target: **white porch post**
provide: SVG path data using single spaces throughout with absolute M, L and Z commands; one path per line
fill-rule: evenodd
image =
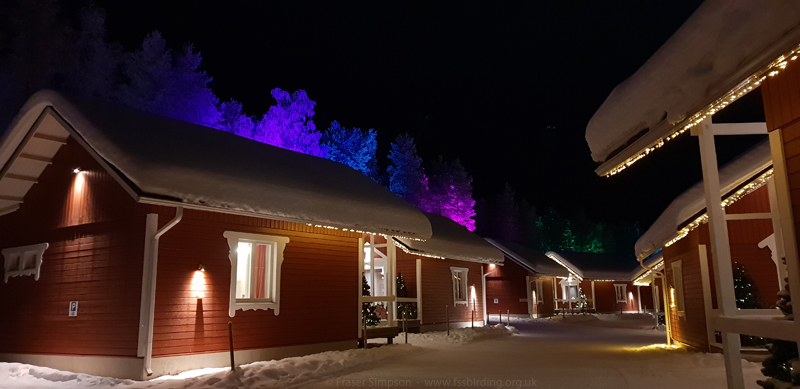
M 421 324 L 423 324 L 422 307 L 422 261 L 419 257 L 416 260 L 416 277 L 417 299 L 417 318 Z
M 594 281 L 591 281 L 592 302 L 592 308 L 595 312 L 596 314 L 596 302 L 595 289 L 595 285 Z
M 532 296 L 531 281 L 530 276 L 526 276 L 527 299 L 528 300 L 527 307 L 529 316 L 533 314 L 532 303 Z
M 719 176 L 714 138 L 711 118 L 709 117 L 698 125 L 692 128 L 693 135 L 697 135 L 699 140 L 703 179 L 706 201 L 714 270 L 716 292 L 722 316 L 736 316 L 736 310 L 730 249 L 726 222 L 721 202 Z M 722 332 L 724 358 L 726 369 L 726 376 L 729 389 L 744 389 L 744 383 L 741 362 L 740 337 L 737 333 Z
M 642 313 L 641 291 L 641 286 L 639 285 L 637 285 L 637 294 L 638 308 L 638 312 L 641 313 Z
M 358 339 L 361 339 L 362 324 L 363 316 L 362 318 L 363 290 L 364 264 L 365 264 L 364 239 L 362 233 L 362 237 L 358 239 L 359 244 L 358 265 L 359 266 L 357 274 L 358 278 L 358 307 L 357 305 L 358 310 L 357 319 L 358 317 L 357 330 L 357 335 Z
M 783 231 L 782 231 L 777 194 L 775 171 L 773 171 L 773 178 L 770 179 L 767 184 L 770 208 L 770 212 L 772 216 L 773 234 L 775 245 L 775 252 L 773 256 L 777 259 L 776 264 L 778 275 L 778 287 L 780 291 L 784 283 L 783 279 L 787 277 L 786 266 L 781 261 L 781 259 L 786 257 L 784 247 L 785 247 Z

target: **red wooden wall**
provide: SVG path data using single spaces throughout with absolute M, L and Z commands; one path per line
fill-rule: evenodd
M 446 259 L 422 258 L 421 270 L 422 276 L 422 319 L 424 325 L 446 323 L 447 319 L 445 309 L 446 305 L 451 322 L 471 322 L 473 309 L 476 321 L 483 321 L 483 308 L 481 300 L 482 293 L 481 270 L 482 264 L 478 263 Z M 469 268 L 467 286 L 475 286 L 477 298 L 474 304 L 471 300 L 469 305 L 459 305 L 454 307 L 451 267 Z
M 308 226 L 303 224 L 201 211 L 186 210 L 182 221 L 161 237 L 156 302 L 153 355 L 157 356 L 228 351 L 227 321 L 233 321 L 234 348 L 241 350 L 352 340 L 356 342 L 356 310 L 361 284 L 357 283 L 358 267 L 358 234 Z M 222 234 L 228 231 L 284 236 L 290 239 L 285 249 L 281 274 L 280 313 L 277 317 L 272 310 L 236 310 L 234 319 L 228 316 L 231 269 L 227 239 Z M 197 300 L 192 281 L 200 264 L 204 266 L 205 297 Z M 159 224 L 167 223 L 175 213 L 173 209 L 146 205 L 148 213 L 159 213 Z
M 137 212 L 134 201 L 73 139 L 69 139 L 27 194 L 18 211 L 0 217 L 0 249 L 47 242 L 51 245 L 44 254 L 40 280 L 35 281 L 33 276 L 11 277 L 7 283 L 0 283 L 0 311 L 4 312 L 0 325 L 0 353 L 17 353 L 67 354 L 135 357 L 137 352 L 144 235 L 144 216 Z M 69 301 L 79 301 L 78 317 L 68 317 Z M 78 166 L 84 170 L 76 175 L 71 171 Z
M 504 315 L 507 313 L 529 315 L 527 299 L 532 298 L 528 295 L 528 289 L 526 277 L 530 276 L 535 278 L 536 274 L 524 268 L 509 258 L 506 258 L 502 266 L 496 266 L 497 270 L 486 278 L 486 284 L 487 292 L 486 296 L 487 312 L 490 315 L 495 315 L 502 311 Z M 548 293 L 552 294 L 552 284 L 550 284 Z M 494 267 L 489 267 L 486 272 L 491 271 Z M 543 286 L 543 290 L 548 287 Z M 494 303 L 495 298 L 498 302 Z M 552 296 L 550 299 L 552 303 Z

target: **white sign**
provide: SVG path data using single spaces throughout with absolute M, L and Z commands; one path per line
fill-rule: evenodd
M 498 304 L 499 303 L 499 299 L 495 298 L 494 300 L 494 304 Z
M 78 312 L 78 301 L 71 301 L 69 307 L 69 315 L 70 317 L 74 317 L 77 316 Z

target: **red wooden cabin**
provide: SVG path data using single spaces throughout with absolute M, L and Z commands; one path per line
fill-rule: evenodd
M 483 278 L 486 271 L 503 263 L 503 254 L 478 236 L 457 223 L 445 217 L 427 213 L 432 229 L 432 237 L 425 241 L 396 237 L 394 241 L 400 249 L 397 253 L 397 268 L 403 275 L 411 295 L 406 299 L 398 297 L 398 301 L 409 301 L 417 304 L 417 318 L 420 322 L 422 331 L 445 330 L 449 319 L 451 328 L 484 325 L 484 291 Z
M 702 181 L 675 199 L 637 243 L 637 254 L 642 257 L 662 248 L 666 278 L 672 339 L 700 350 L 717 350 L 722 347 L 709 323 L 712 318 L 719 316 L 713 273 L 712 256 L 708 226 L 704 221 L 706 217 L 705 201 Z M 773 219 L 757 217 L 761 215 L 770 215 L 773 198 L 770 194 L 773 187 L 771 175 L 772 162 L 768 143 L 762 142 L 720 169 L 721 194 L 725 207 L 732 265 L 734 269 L 741 267 L 754 286 L 762 309 L 774 308 L 780 279 L 785 276 L 785 267 L 779 265 L 779 257 L 773 232 Z
M 570 273 L 566 268 L 560 266 L 540 252 L 517 244 L 499 241 L 487 238 L 486 240 L 503 252 L 505 259 L 503 266 L 489 266 L 489 274 L 486 278 L 486 291 L 487 311 L 489 315 L 511 315 L 521 317 L 549 317 L 555 313 L 555 294 L 556 277 L 568 277 Z
M 139 379 L 203 367 L 228 365 L 228 322 L 232 322 L 237 364 L 356 346 L 359 333 L 361 282 L 359 266 L 365 233 L 426 239 L 432 234 L 426 216 L 373 181 L 341 164 L 255 142 L 225 132 L 107 104 L 42 91 L 30 98 L 0 142 L 0 248 L 4 257 L 4 282 L 0 284 L 0 359 L 93 374 Z
M 555 291 L 556 311 L 565 310 L 569 312 L 585 310 L 600 313 L 636 313 L 645 312 L 653 308 L 653 301 L 649 286 L 634 285 L 632 275 L 641 267 L 635 259 L 616 255 L 590 253 L 553 251 L 544 254 L 570 271 L 569 277 L 558 277 Z M 581 292 L 585 297 L 585 302 L 582 301 Z

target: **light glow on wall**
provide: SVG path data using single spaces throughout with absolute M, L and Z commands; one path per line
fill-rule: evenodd
M 676 302 L 675 289 L 672 287 L 670 287 L 670 306 L 671 308 L 675 308 L 676 306 Z
M 632 292 L 628 292 L 629 296 L 629 300 L 632 301 L 634 300 L 634 297 Z
M 191 291 L 192 297 L 196 297 L 197 299 L 201 299 L 205 297 L 205 274 L 204 269 L 199 269 L 194 272 L 191 283 Z

